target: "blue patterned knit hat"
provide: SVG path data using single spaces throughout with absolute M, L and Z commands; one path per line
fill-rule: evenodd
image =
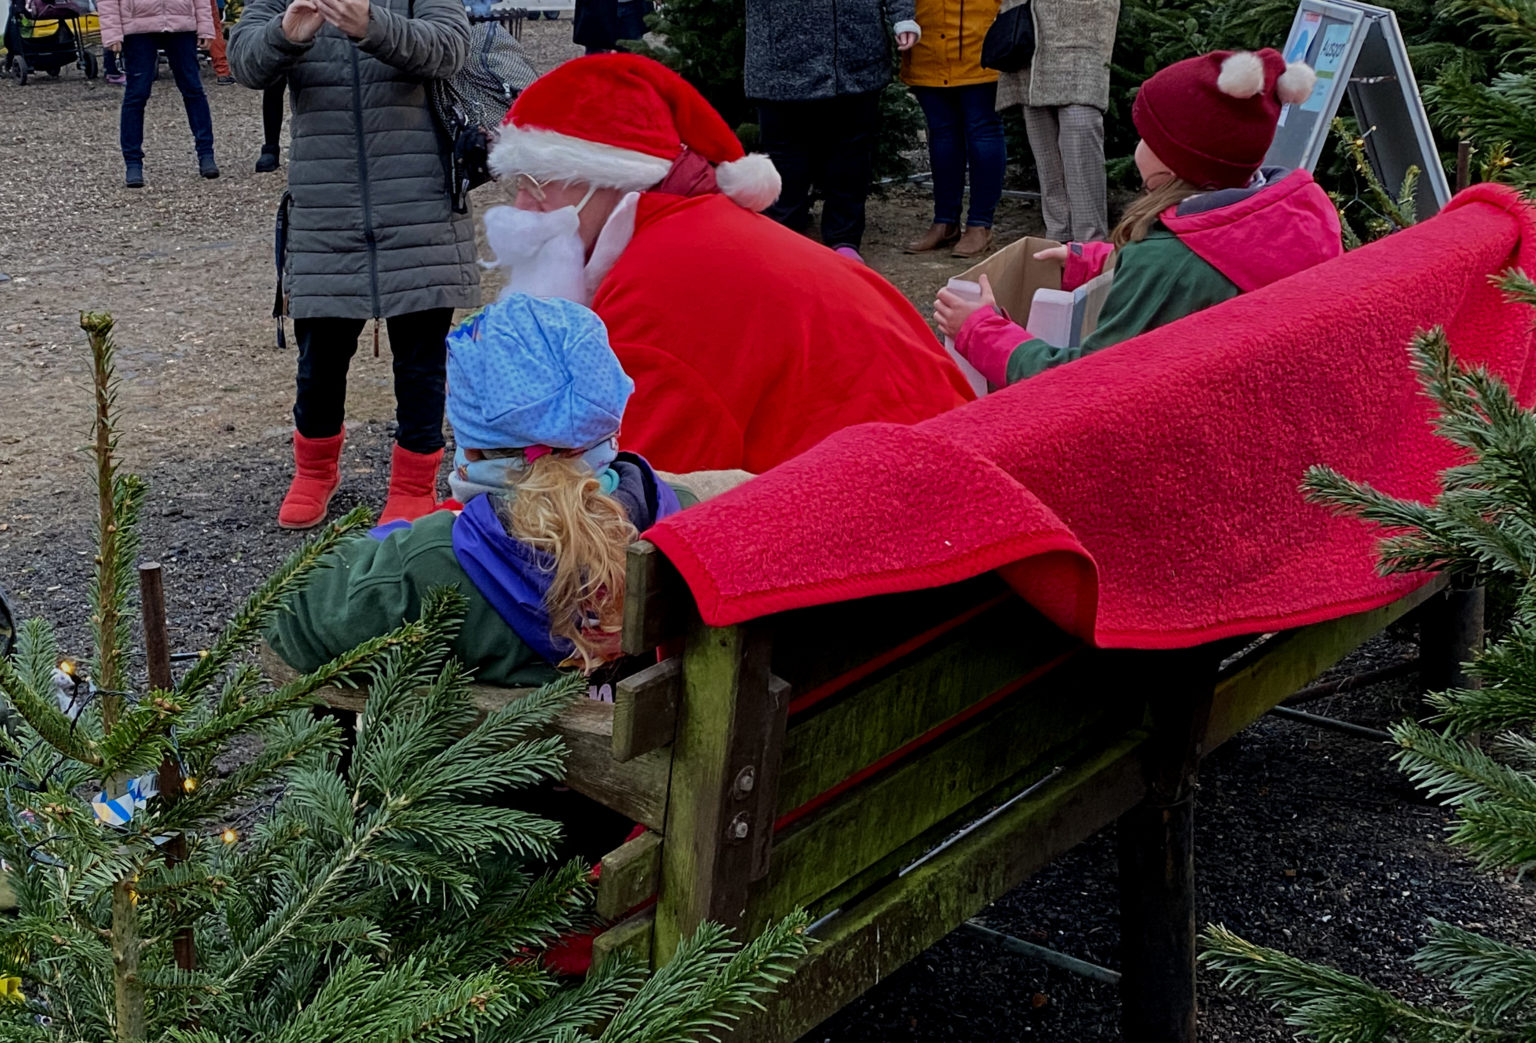
M 633 385 L 608 343 L 607 330 L 591 310 L 568 300 L 513 294 L 481 310 L 452 330 L 447 337 L 448 414 L 458 446 L 479 449 L 517 448 L 540 445 L 558 449 L 585 449 L 616 434 Z

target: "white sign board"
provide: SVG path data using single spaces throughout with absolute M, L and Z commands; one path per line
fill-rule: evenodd
M 1265 164 L 1313 170 L 1331 139 L 1331 123 L 1346 95 L 1365 137 L 1367 158 L 1388 190 L 1396 192 L 1411 166 L 1421 171 L 1415 202 L 1419 220 L 1435 214 L 1449 199 L 1449 188 L 1394 13 L 1388 9 L 1350 0 L 1301 0 L 1283 51 L 1287 61 L 1304 61 L 1315 69 L 1319 77 L 1312 96 L 1304 102 L 1283 107 L 1277 132 Z

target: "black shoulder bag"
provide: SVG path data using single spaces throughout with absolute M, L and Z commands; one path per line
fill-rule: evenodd
M 1026 2 L 1000 14 L 989 28 L 982 42 L 980 63 L 983 67 L 1003 72 L 1019 72 L 1029 68 L 1036 48 L 1035 31 L 1030 3 Z

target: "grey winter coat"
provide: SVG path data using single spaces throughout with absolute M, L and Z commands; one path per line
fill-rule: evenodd
M 770 101 L 802 101 L 875 91 L 891 81 L 894 26 L 915 18 L 915 0 L 746 0 L 745 92 L 750 99 Z
M 1036 49 L 1029 70 L 999 75 L 997 110 L 1021 104 L 1038 107 L 1085 105 L 1103 110 L 1108 106 L 1110 78 L 1109 65 L 1114 47 L 1120 0 L 1029 0 L 1036 33 Z M 1003 0 L 1001 11 L 1010 10 L 1026 0 Z
M 293 108 L 289 188 L 292 198 L 284 288 L 293 318 L 386 318 L 430 309 L 473 307 L 480 302 L 472 216 L 452 213 L 448 148 L 429 107 L 425 82 L 453 74 L 468 57 L 469 26 L 462 0 L 414 0 L 414 17 L 407 15 L 413 0 L 374 0 L 367 34 L 357 42 L 326 24 L 312 42 L 297 44 L 286 39 L 280 22 L 288 0 L 251 0 L 231 34 L 227 56 L 236 79 L 247 87 L 262 88 L 287 79 Z

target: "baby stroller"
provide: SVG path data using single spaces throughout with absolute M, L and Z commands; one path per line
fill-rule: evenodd
M 90 11 L 89 0 L 11 0 L 4 31 L 4 42 L 7 52 L 5 69 L 23 86 L 33 72 L 41 71 L 55 78 L 66 65 L 73 65 L 81 70 L 88 79 L 95 79 L 100 71 L 96 55 L 87 48 L 83 19 Z M 53 32 L 47 32 L 47 23 L 53 23 Z M 43 23 L 43 35 L 38 33 L 39 23 Z

